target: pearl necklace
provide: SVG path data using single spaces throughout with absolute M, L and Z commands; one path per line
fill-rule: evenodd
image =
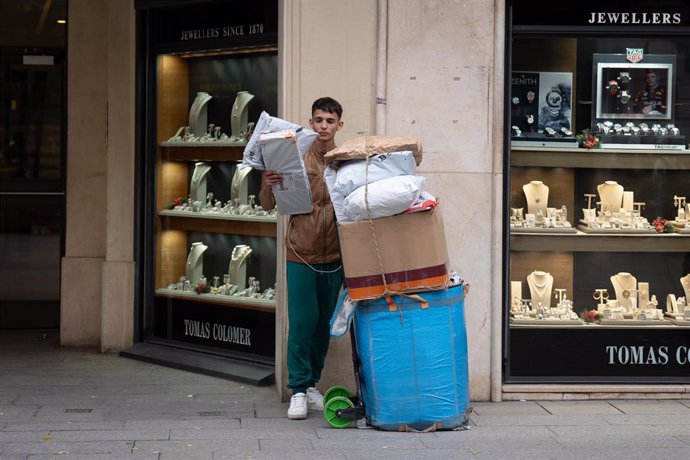
M 544 275 L 537 275 L 533 272 L 529 279 L 529 283 L 537 297 L 541 299 L 546 298 L 546 292 L 549 288 L 552 281 L 552 279 L 549 273 L 547 273 Z M 538 277 L 543 279 L 541 284 L 537 282 Z

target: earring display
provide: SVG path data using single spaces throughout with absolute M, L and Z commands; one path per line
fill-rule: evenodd
M 688 204 L 686 196 L 682 196 L 674 195 L 674 205 L 677 209 L 676 217 L 671 221 L 668 222 L 673 225 L 675 232 L 680 233 L 686 233 L 690 234 L 690 204 Z
M 576 233 L 576 229 L 572 225 L 568 219 L 567 207 L 563 204 L 560 208 L 548 207 L 549 187 L 541 181 L 537 180 L 533 180 L 526 184 L 522 187 L 527 203 L 527 212 L 525 213 L 523 208 L 511 208 L 510 225 L 511 232 L 516 233 Z

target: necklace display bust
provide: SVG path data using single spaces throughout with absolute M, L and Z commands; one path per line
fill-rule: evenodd
M 683 276 L 685 277 L 680 278 L 680 282 L 683 288 L 686 301 L 687 304 L 690 305 L 690 273 Z
M 231 182 L 230 195 L 231 200 L 239 199 L 239 203 L 244 205 L 248 204 L 248 177 L 253 168 L 247 167 L 241 168 L 241 162 L 238 162 Z
M 533 311 L 538 308 L 549 308 L 551 303 L 551 295 L 553 283 L 553 276 L 546 272 L 540 271 L 534 271 L 527 276 L 527 280 L 530 291 L 532 306 Z
M 203 203 L 206 201 L 207 191 L 207 181 L 206 177 L 211 168 L 209 164 L 202 162 L 196 162 L 190 183 L 190 196 L 193 201 L 197 201 Z
M 237 140 L 241 138 L 243 134 L 246 134 L 248 123 L 248 104 L 255 96 L 247 91 L 238 92 L 232 108 L 231 117 L 231 132 L 232 140 Z
M 233 249 L 228 271 L 230 283 L 238 287 L 238 291 L 245 290 L 247 282 L 246 270 L 247 260 L 252 251 L 251 247 L 247 245 L 236 245 Z
M 193 134 L 200 137 L 207 133 L 207 113 L 208 103 L 212 98 L 212 96 L 205 92 L 198 92 L 189 112 L 189 125 Z
M 625 272 L 620 272 L 610 277 L 616 296 L 617 301 L 619 306 L 624 307 L 627 313 L 632 313 L 632 309 L 637 307 L 637 299 L 635 294 L 637 290 L 637 279 L 629 273 Z
M 203 254 L 207 249 L 209 247 L 201 242 L 196 242 L 192 244 L 187 260 L 185 276 L 191 283 L 194 287 L 199 281 L 203 273 Z
M 605 181 L 604 183 L 597 186 L 597 190 L 600 198 L 602 212 L 619 212 L 621 208 L 622 204 L 624 188 L 615 181 Z
M 534 180 L 529 183 L 522 186 L 527 202 L 527 213 L 536 215 L 541 210 L 543 216 L 547 216 L 547 206 L 549 191 L 549 187 L 545 185 L 542 181 Z

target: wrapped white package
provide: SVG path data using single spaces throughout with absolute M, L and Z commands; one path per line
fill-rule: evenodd
M 383 179 L 400 175 L 413 175 L 416 171 L 416 164 L 412 151 L 401 151 L 375 155 L 369 158 L 368 166 L 365 160 L 354 160 L 338 162 L 337 169 L 330 165 L 325 169 L 324 176 L 335 211 L 337 220 L 342 221 L 346 219 L 343 210 L 343 201 L 351 192 L 365 184 L 365 180 L 372 183 Z
M 329 191 L 329 193 L 336 217 L 336 220 L 339 222 L 345 221 L 346 219 L 343 208 L 343 203 L 344 197 L 334 192 L 335 183 L 337 179 L 337 171 L 328 166 L 324 169 L 324 180 Z
M 369 160 L 368 166 L 364 160 L 354 160 L 345 162 L 341 164 L 337 171 L 337 178 L 333 188 L 345 196 L 346 196 L 356 189 L 365 184 L 365 176 L 369 183 L 375 182 L 390 177 L 401 175 L 414 175 L 416 171 L 416 166 L 412 151 L 401 151 L 388 153 L 372 156 Z
M 281 183 L 273 186 L 273 193 L 279 214 L 302 214 L 311 212 L 312 208 L 311 190 L 305 168 L 298 148 L 299 134 L 292 130 L 281 131 L 262 134 L 258 143 L 266 169 L 280 172 L 283 179 Z
M 244 149 L 243 158 L 240 168 L 250 167 L 260 170 L 271 169 L 266 167 L 263 160 L 261 148 L 259 144 L 261 135 L 273 132 L 292 130 L 301 134 L 298 139 L 297 144 L 300 155 L 304 155 L 318 134 L 309 129 L 282 119 L 271 116 L 264 110 L 255 124 L 254 130 Z
M 402 175 L 380 180 L 358 188 L 348 195 L 343 202 L 344 221 L 353 222 L 359 221 L 369 218 L 387 217 L 401 213 L 407 209 L 416 201 L 424 187 L 425 178 L 421 176 L 407 175 Z

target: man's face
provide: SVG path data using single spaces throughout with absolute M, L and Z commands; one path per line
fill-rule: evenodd
M 657 86 L 658 82 L 658 77 L 656 73 L 651 72 L 646 74 L 646 81 L 648 86 L 653 88 Z
M 312 115 L 312 118 L 309 120 L 310 128 L 318 134 L 318 140 L 325 143 L 328 143 L 333 140 L 337 131 L 343 126 L 343 122 L 341 121 L 336 113 L 331 113 L 317 108 Z

